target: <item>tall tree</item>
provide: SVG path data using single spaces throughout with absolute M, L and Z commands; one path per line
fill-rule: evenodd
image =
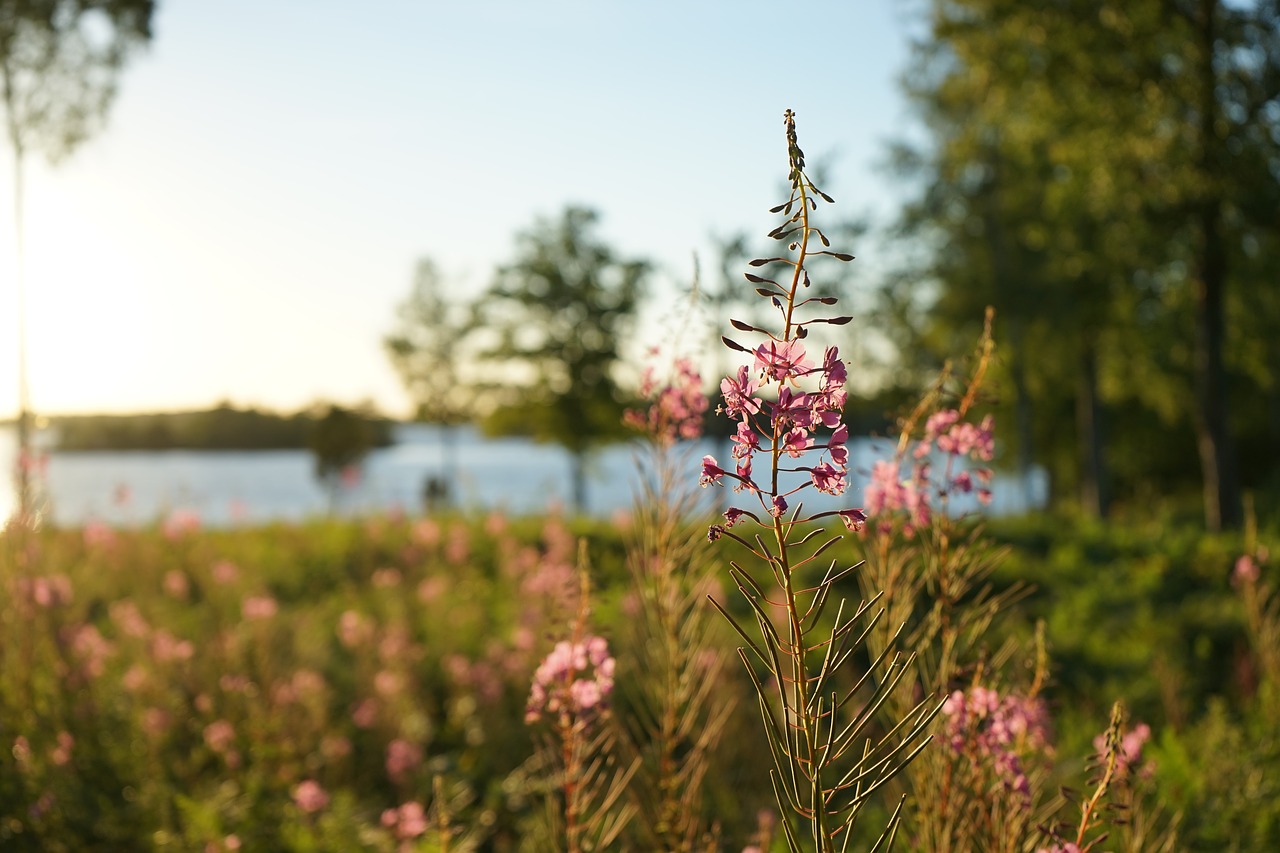
M 130 53 L 150 40 L 154 0 L 0 0 L 0 95 L 5 113 L 7 138 L 14 158 L 14 201 L 17 250 L 18 381 L 19 395 L 18 439 L 20 460 L 16 474 L 20 517 L 28 518 L 32 510 L 30 473 L 32 417 L 26 359 L 25 293 L 23 249 L 23 182 L 25 158 L 29 152 L 42 151 L 53 163 L 63 158 L 98 129 L 115 95 L 118 75 Z
M 922 160 L 929 167 L 922 221 L 948 238 L 941 251 L 961 260 L 950 273 L 974 260 L 977 235 L 1032 300 L 1003 306 L 1002 316 L 1036 323 L 1036 313 L 1052 317 L 1035 343 L 1045 357 L 1018 358 L 1030 388 L 1058 370 L 1062 386 L 1074 387 L 1081 501 L 1087 507 L 1106 510 L 1101 420 L 1107 397 L 1172 417 L 1196 434 L 1208 527 L 1237 523 L 1240 503 L 1233 455 L 1224 318 L 1239 245 L 1275 230 L 1280 172 L 1279 32 L 1276 0 L 1231 7 L 1217 0 L 1078 0 L 1031 5 L 1008 0 L 935 0 L 923 72 L 913 77 L 913 91 L 930 121 L 934 144 Z M 966 291 L 958 278 L 939 276 L 944 298 L 935 305 L 935 317 L 947 323 L 942 307 Z M 984 219 L 978 209 L 993 190 L 1003 198 Z M 1035 420 L 1061 419 L 1061 409 L 1050 403 Z M 1033 204 L 1013 205 L 1010 193 Z M 1008 279 L 991 266 L 993 280 Z
M 554 220 L 543 219 L 518 237 L 515 260 L 499 269 L 493 283 L 476 307 L 476 322 L 489 341 L 478 356 L 487 369 L 494 401 L 483 425 L 490 434 L 521 435 L 562 445 L 572 457 L 573 506 L 581 512 L 586 506 L 586 465 L 589 452 L 601 443 L 626 437 L 620 422 L 625 406 L 614 372 L 620 358 L 620 339 L 630 330 L 646 281 L 650 264 L 641 260 L 622 260 L 594 234 L 598 213 L 572 206 Z
M 424 259 L 417 264 L 411 293 L 399 307 L 397 327 L 384 339 L 385 347 L 415 406 L 415 418 L 422 422 L 437 425 L 440 431 L 441 475 L 428 480 L 426 491 L 427 503 L 448 502 L 456 476 L 456 428 L 474 417 L 475 391 L 463 380 L 462 369 L 464 332 L 468 322 L 469 305 L 447 296 L 440 272 L 432 260 Z

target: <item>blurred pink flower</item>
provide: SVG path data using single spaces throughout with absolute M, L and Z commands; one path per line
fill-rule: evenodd
M 417 544 L 428 548 L 432 548 L 438 545 L 441 539 L 441 529 L 439 523 L 430 518 L 421 520 L 414 524 L 411 535 L 412 541 Z
M 605 702 L 614 687 L 615 661 L 609 654 L 607 642 L 602 637 L 592 636 L 578 643 L 559 642 L 535 672 L 525 715 L 526 722 L 535 722 L 544 715 L 568 714 L 575 716 L 589 716 Z
M 234 744 L 236 737 L 235 729 L 230 722 L 220 719 L 206 726 L 203 731 L 203 739 L 207 746 L 216 753 L 226 754 Z
M 451 565 L 461 565 L 466 562 L 470 554 L 470 539 L 466 526 L 460 523 L 453 523 L 449 529 L 449 536 L 445 551 L 445 558 Z
M 116 533 L 113 528 L 101 520 L 91 519 L 85 525 L 83 529 L 83 537 L 86 547 L 92 549 L 98 548 L 107 549 L 113 547 L 116 541 Z
M 220 560 L 213 564 L 211 572 L 214 581 L 221 585 L 227 585 L 236 581 L 239 574 L 239 569 L 235 564 L 227 560 Z
M 190 587 L 188 579 L 185 573 L 177 569 L 173 569 L 166 573 L 163 580 L 163 587 L 166 593 L 173 598 L 179 600 L 186 600 L 189 594 Z
M 50 755 L 51 761 L 58 766 L 64 766 L 70 762 L 75 741 L 74 737 L 69 732 L 61 731 L 56 736 L 57 743 Z
M 149 707 L 143 712 L 142 721 L 143 730 L 154 738 L 168 731 L 171 721 L 170 715 L 165 710 L 154 707 Z
M 352 721 L 358 728 L 365 729 L 372 727 L 377 720 L 379 707 L 377 700 L 368 698 L 361 701 L 352 711 Z
M 148 677 L 147 670 L 139 664 L 133 664 L 124 674 L 121 680 L 122 685 L 130 692 L 136 692 L 142 688 L 147 683 Z
M 395 809 L 386 809 L 381 816 L 381 822 L 384 827 L 393 831 L 398 839 L 407 840 L 422 836 L 428 829 L 425 810 L 421 804 L 415 801 L 411 801 L 403 804 Z
M 351 754 L 352 750 L 352 745 L 349 739 L 340 735 L 327 735 L 322 739 L 320 748 L 323 756 L 330 761 L 341 759 Z
M 114 645 L 104 638 L 96 626 L 89 624 L 82 624 L 70 630 L 70 646 L 82 663 L 84 673 L 90 678 L 99 678 L 105 669 L 105 661 L 116 652 Z
M 67 605 L 72 601 L 72 584 L 68 575 L 56 574 L 58 575 L 40 576 L 19 579 L 18 587 L 24 597 L 39 607 L 46 609 Z
M 437 575 L 423 579 L 417 587 L 417 594 L 420 601 L 426 605 L 438 599 L 447 589 L 448 583 L 445 577 Z
M 373 628 L 360 613 L 354 610 L 347 610 L 340 615 L 338 625 L 338 636 L 343 645 L 349 648 L 354 648 L 364 644 L 372 637 Z
M 404 677 L 399 673 L 381 669 L 374 677 L 374 690 L 385 698 L 393 698 L 402 692 L 404 685 Z
M 28 740 L 25 736 L 19 735 L 13 741 L 12 754 L 20 769 L 30 762 L 31 752 Z
M 162 530 L 164 535 L 171 540 L 176 540 L 199 531 L 201 527 L 201 518 L 198 512 L 190 509 L 177 509 L 170 513 L 163 523 Z
M 194 654 L 194 646 L 191 641 L 180 639 L 165 630 L 157 630 L 151 639 L 151 653 L 158 662 L 183 661 L 191 659 Z
M 301 782 L 294 788 L 293 799 L 298 808 L 307 813 L 314 813 L 325 809 L 330 801 L 330 797 L 319 783 L 312 779 L 308 779 Z
M 385 765 L 388 776 L 392 781 L 399 783 L 406 781 L 409 774 L 421 765 L 423 758 L 422 749 L 415 744 L 403 739 L 397 738 L 388 743 Z
M 136 638 L 144 638 L 150 633 L 150 627 L 133 601 L 126 599 L 110 603 L 108 610 L 111 619 L 124 635 Z
M 275 616 L 278 611 L 278 605 L 273 597 L 266 595 L 254 596 L 245 599 L 242 604 L 242 615 L 245 620 L 264 620 Z
M 1239 557 L 1235 563 L 1232 575 L 1232 583 L 1237 586 L 1252 585 L 1260 579 L 1260 568 L 1252 555 L 1246 554 Z
M 402 580 L 402 576 L 399 570 L 392 568 L 383 568 L 375 571 L 372 576 L 372 585 L 376 588 L 391 588 L 398 587 Z

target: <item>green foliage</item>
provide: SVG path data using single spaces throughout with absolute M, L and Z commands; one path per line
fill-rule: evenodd
M 1204 481 L 1207 521 L 1232 523 L 1239 515 L 1231 444 L 1243 434 L 1254 447 L 1275 439 L 1274 402 L 1277 364 L 1270 331 L 1280 319 L 1274 297 L 1274 211 L 1280 203 L 1280 114 L 1274 81 L 1280 72 L 1276 3 L 1096 2 L 1034 6 L 995 0 L 942 0 L 931 4 L 930 37 L 922 41 L 906 83 L 931 136 L 927 145 L 899 148 L 896 162 L 920 189 L 901 226 L 928 247 L 926 261 L 895 284 L 884 310 L 915 330 L 898 335 L 910 363 L 927 368 L 969 336 L 985 304 L 996 306 L 1002 362 L 998 377 L 1015 412 L 1004 434 L 1021 467 L 1035 459 L 1051 468 L 1058 499 L 1074 493 L 1085 512 L 1105 513 L 1109 494 L 1127 503 L 1145 500 L 1152 489 L 1191 490 Z M 1246 465 L 1256 484 L 1274 477 L 1274 466 Z M 933 297 L 919 297 L 922 274 L 934 285 Z
M 116 93 L 116 77 L 127 57 L 150 40 L 154 0 L 110 0 L 88 3 L 77 0 L 8 0 L 0 5 L 0 77 L 10 142 L 20 158 L 23 150 L 43 150 L 53 161 L 62 158 L 90 135 L 103 118 Z
M 487 338 L 478 355 L 487 372 L 492 401 L 483 425 L 490 434 L 528 436 L 536 440 L 560 444 L 575 457 L 574 504 L 580 510 L 585 502 L 584 457 L 594 446 L 626 436 L 621 421 L 625 403 L 615 377 L 622 338 L 629 330 L 643 292 L 649 265 L 645 261 L 621 259 L 593 233 L 599 215 L 584 208 L 567 208 L 557 220 L 541 220 L 518 237 L 515 260 L 499 269 L 492 285 L 476 306 L 476 324 Z
M 51 419 L 60 451 L 143 450 L 258 450 L 307 448 L 316 422 L 316 412 L 310 411 L 287 415 L 252 409 L 239 409 L 227 402 L 213 409 L 202 411 L 151 414 L 67 416 Z M 391 423 L 383 419 L 362 415 L 373 438 L 374 446 L 382 447 L 392 444 Z
M 424 259 L 418 262 L 411 293 L 397 310 L 398 323 L 394 331 L 383 340 L 387 353 L 416 407 L 416 418 L 427 423 L 451 426 L 466 422 L 473 414 L 473 392 L 463 383 L 460 368 L 462 363 L 461 342 L 468 305 L 446 297 L 439 270 L 431 260 Z

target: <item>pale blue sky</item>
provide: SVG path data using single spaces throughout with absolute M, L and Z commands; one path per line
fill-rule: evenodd
M 368 397 L 395 414 L 407 405 L 380 345 L 419 256 L 430 255 L 463 289 L 479 290 L 511 252 L 514 232 L 572 202 L 602 211 L 604 233 L 624 254 L 649 256 L 662 264 L 666 293 L 688 276 L 694 250 L 712 267 L 709 235 L 743 229 L 763 235 L 785 171 L 782 112 L 797 111 L 802 145 L 811 158 L 835 155 L 831 191 L 845 213 L 892 214 L 902 197 L 879 169 L 889 139 L 907 132 L 907 112 L 896 82 L 907 60 L 908 5 L 885 0 L 799 4 L 752 2 L 418 2 L 310 0 L 161 0 L 152 48 L 131 62 L 106 129 L 55 170 L 33 161 L 28 190 L 31 383 L 38 412 L 110 411 L 205 406 L 222 398 L 291 409 L 321 397 L 351 402 Z M 0 161 L 0 342 L 0 416 L 16 409 L 12 321 L 12 181 L 7 150 Z

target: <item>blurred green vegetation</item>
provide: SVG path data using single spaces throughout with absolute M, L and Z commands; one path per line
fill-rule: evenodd
M 317 426 L 327 409 L 318 407 L 292 414 L 282 414 L 223 403 L 209 410 L 172 413 L 68 416 L 51 418 L 59 451 L 137 450 L 248 450 L 307 449 Z M 389 446 L 393 441 L 391 421 L 368 413 L 353 413 L 369 433 L 373 446 Z
M 612 522 L 493 517 L 377 518 L 207 531 L 81 529 L 6 532 L 0 542 L 0 739 L 0 846 L 7 850 L 203 849 L 235 834 L 248 850 L 394 850 L 395 840 L 380 824 L 381 812 L 412 800 L 429 803 L 435 774 L 446 779 L 458 824 L 471 826 L 488 850 L 518 850 L 542 803 L 528 761 L 533 745 L 522 715 L 532 671 L 568 622 L 561 600 L 565 582 L 573 585 L 577 538 L 586 540 L 595 589 L 593 623 L 614 645 L 623 679 L 629 654 L 620 625 L 628 617 L 625 527 Z M 1052 662 L 1047 691 L 1056 737 L 1054 784 L 1081 785 L 1085 759 L 1117 698 L 1153 729 L 1154 797 L 1182 817 L 1182 843 L 1190 850 L 1272 850 L 1280 840 L 1280 753 L 1276 709 L 1259 692 L 1258 659 L 1230 570 L 1247 545 L 1239 534 L 1206 535 L 1174 515 L 1124 524 L 1051 516 L 990 522 L 985 533 L 1005 551 L 992 583 L 1030 582 L 1034 590 L 999 621 L 998 632 L 1026 639 L 1043 618 Z M 727 850 L 741 850 L 773 797 L 762 769 L 769 762 L 742 678 L 725 684 L 721 699 L 740 703 L 705 782 Z M 304 812 L 293 800 L 298 783 L 316 779 L 333 799 L 321 815 Z M 406 774 L 388 775 L 388 748 L 397 739 L 412 744 L 422 756 Z M 230 724 L 232 746 L 220 745 L 209 726 Z M 1258 541 L 1275 541 L 1280 529 L 1265 524 Z M 1263 564 L 1263 583 L 1276 584 L 1275 566 Z M 69 758 L 58 751 L 64 733 L 72 737 Z M 736 558 L 732 550 L 716 549 L 716 560 Z M 852 578 L 846 594 L 860 597 Z

